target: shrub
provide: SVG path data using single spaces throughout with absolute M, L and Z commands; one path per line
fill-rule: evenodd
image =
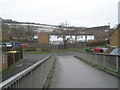
M 36 48 L 36 51 L 41 51 L 41 48 Z

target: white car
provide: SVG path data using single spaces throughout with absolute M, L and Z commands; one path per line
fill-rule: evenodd
M 12 44 L 10 43 L 6 43 L 6 47 L 12 47 Z
M 3 44 L 0 44 L 0 48 L 5 47 L 7 45 Z

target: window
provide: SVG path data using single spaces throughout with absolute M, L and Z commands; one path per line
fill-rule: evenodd
M 83 38 L 83 36 L 80 36 L 80 38 Z
M 3 54 L 2 57 L 2 63 L 5 63 L 5 59 Z
M 105 32 L 108 32 L 108 30 L 105 30 Z
M 48 37 L 51 38 L 51 36 Z

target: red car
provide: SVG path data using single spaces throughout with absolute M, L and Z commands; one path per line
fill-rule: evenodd
M 104 53 L 108 48 L 94 48 L 94 52 L 100 53 Z
M 21 46 L 28 46 L 28 44 L 24 43 L 22 43 Z

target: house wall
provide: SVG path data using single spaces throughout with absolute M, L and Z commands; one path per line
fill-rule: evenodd
M 118 27 L 113 33 L 110 38 L 110 46 L 120 47 L 120 24 Z
M 40 33 L 38 37 L 38 43 L 41 44 L 49 44 L 49 37 L 47 33 Z
M 63 44 L 63 38 L 62 37 L 58 37 L 58 35 L 49 35 L 49 40 L 50 44 L 55 44 L 55 45 L 59 44 Z M 87 36 L 83 35 L 77 35 L 77 42 L 85 42 L 86 39 L 86 41 L 93 40 L 94 40 L 94 35 L 85 35 Z M 75 35 L 66 35 L 66 39 L 69 38 L 68 43 L 75 43 Z
M 94 35 L 88 35 L 87 37 L 87 41 L 92 40 L 94 40 Z

